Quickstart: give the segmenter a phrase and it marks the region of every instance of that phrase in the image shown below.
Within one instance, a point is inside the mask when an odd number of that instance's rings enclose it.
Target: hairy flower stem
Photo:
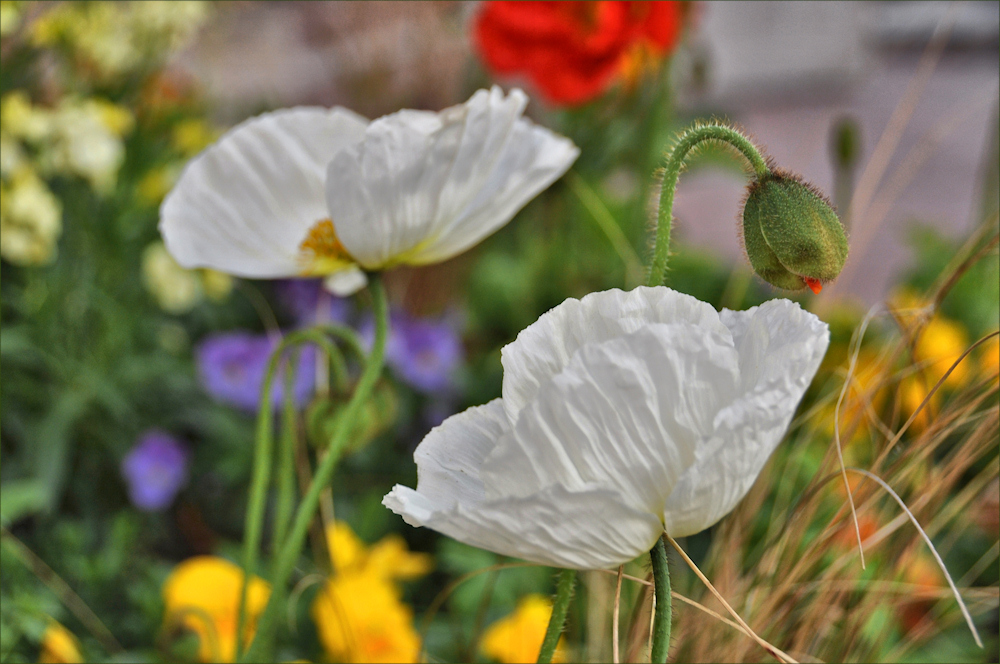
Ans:
[[[272,588],[284,588],[300,555],[310,523],[317,509],[321,492],[331,482],[336,465],[356,421],[358,413],[371,394],[383,368],[385,345],[388,332],[388,309],[384,286],[376,273],[370,276],[370,288],[376,325],[374,343],[363,373],[330,441],[327,451],[320,461],[312,481],[296,512],[291,531],[274,561],[270,578]],[[252,641],[241,661],[272,661],[273,639],[281,609],[277,591],[273,592],[261,616],[256,639]]]
[[[572,569],[563,569],[560,573],[552,612],[537,661],[538,664],[549,664],[553,657],[561,635],[572,596],[577,576],[577,571]]]
[[[651,664],[661,664],[666,663],[669,649],[672,615],[670,582],[667,556],[663,537],[660,537],[650,552],[654,582],[654,587],[656,602],[656,609],[653,627],[653,636],[650,660]]]
[[[716,123],[693,126],[684,132],[677,143],[667,155],[663,170],[653,259],[647,281],[647,286],[660,286],[664,282],[669,256],[670,235],[672,220],[672,210],[677,182],[686,159],[694,147],[704,141],[717,141],[726,143],[737,149],[748,161],[758,179],[766,177],[770,171],[762,155],[746,136],[731,127]]]
[[[262,534],[267,490],[271,476],[273,440],[273,412],[270,401],[272,387],[280,361],[288,348],[307,342],[315,343],[331,357],[342,358],[338,348],[330,342],[323,330],[307,329],[287,335],[277,347],[270,358],[262,385],[255,436],[254,465],[246,523],[242,559],[244,574],[240,595],[238,615],[238,634],[243,634],[246,618],[246,600],[250,579],[256,568]],[[237,639],[236,648],[237,658],[242,648],[242,639]],[[293,368],[285,367],[291,374]],[[279,510],[279,522],[282,515]],[[284,527],[278,523],[278,528]]]

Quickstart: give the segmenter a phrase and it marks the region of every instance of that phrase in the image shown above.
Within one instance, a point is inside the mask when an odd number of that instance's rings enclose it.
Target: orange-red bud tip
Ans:
[[[822,283],[817,279],[809,277],[802,277],[804,282],[808,287],[811,290],[816,294],[820,293],[822,289]]]

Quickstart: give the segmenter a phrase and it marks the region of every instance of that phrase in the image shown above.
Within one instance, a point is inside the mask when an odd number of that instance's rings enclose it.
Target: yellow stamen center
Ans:
[[[310,229],[306,237],[299,245],[299,261],[303,265],[302,276],[318,276],[325,275],[340,271],[353,266],[356,262],[338,239],[334,225],[331,219],[322,219],[314,224]]]

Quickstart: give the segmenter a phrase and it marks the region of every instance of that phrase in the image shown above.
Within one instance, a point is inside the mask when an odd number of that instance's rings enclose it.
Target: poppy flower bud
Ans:
[[[744,244],[750,263],[757,274],[767,282],[782,289],[797,290],[808,287],[816,293],[820,293],[823,284],[836,278],[843,268],[848,254],[848,245],[842,224],[828,201],[813,188],[792,175],[773,170],[768,176],[750,182],[743,210],[743,226]]]

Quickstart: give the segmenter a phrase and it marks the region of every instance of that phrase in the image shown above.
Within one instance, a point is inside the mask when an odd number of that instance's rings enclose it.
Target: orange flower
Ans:
[[[659,59],[675,47],[680,37],[684,11],[682,2],[516,2],[492,1],[484,3],[475,20],[474,38],[480,54],[491,71],[498,76],[525,75],[550,103],[558,105],[578,105],[593,99],[605,91],[618,75],[634,75],[637,68],[645,67],[651,59]]]

